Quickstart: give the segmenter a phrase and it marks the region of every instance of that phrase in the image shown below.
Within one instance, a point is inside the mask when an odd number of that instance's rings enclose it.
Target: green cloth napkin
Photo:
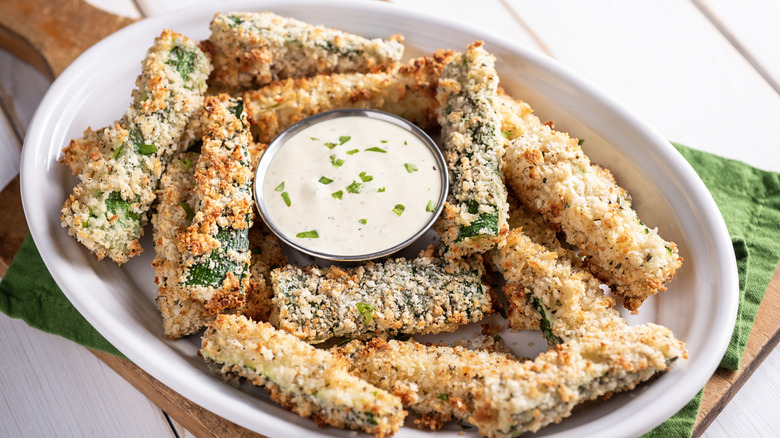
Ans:
[[[756,313],[780,258],[780,174],[759,170],[746,164],[674,144],[678,150],[694,168],[712,194],[726,222],[735,250],[739,275],[740,301],[735,329],[729,346],[720,365],[731,370],[738,369]],[[122,356],[73,307],[54,282],[41,259],[32,239],[28,236],[0,284],[0,310],[12,317],[21,318],[33,327],[68,338],[88,347]],[[648,433],[646,437],[686,437],[691,435],[701,401],[701,391],[693,400],[665,423]]]

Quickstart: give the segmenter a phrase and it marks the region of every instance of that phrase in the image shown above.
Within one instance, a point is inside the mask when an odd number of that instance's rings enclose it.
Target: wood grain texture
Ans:
[[[135,21],[134,20],[104,12],[81,0],[3,0],[0,4],[0,45],[35,67],[50,78],[56,77],[82,52],[111,33]]]
[[[207,438],[235,437],[242,438],[264,438],[263,436],[250,431],[227,420],[205,409],[176,393],[131,362],[106,353],[94,350],[89,350],[96,356],[124,378],[137,389],[143,393],[154,403],[179,423],[183,424],[191,433],[198,437]]]
[[[176,438],[161,410],[81,346],[63,338],[30,328],[24,321],[0,314],[0,370],[0,437],[102,437],[127,438],[137,437]]]
[[[761,304],[754,323],[742,361],[742,369],[736,372],[722,369],[718,369],[708,382],[703,393],[702,402],[694,430],[693,437],[699,437],[713,421],[759,366],[780,341],[780,285],[780,267],[778,267]]]

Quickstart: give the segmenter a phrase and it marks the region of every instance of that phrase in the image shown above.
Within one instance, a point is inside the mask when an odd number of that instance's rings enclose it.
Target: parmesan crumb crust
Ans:
[[[360,108],[384,111],[400,116],[424,129],[430,129],[438,126],[435,111],[438,106],[435,96],[441,71],[446,63],[454,57],[454,51],[439,50],[432,55],[414,59],[405,64],[395,63],[382,72],[320,75],[309,78],[289,79],[275,82],[259,89],[244,93],[250,122],[259,141],[269,142],[284,130],[306,117],[330,110],[348,108]]]
[[[476,253],[482,253],[499,244],[507,231],[506,223],[508,207],[505,188],[500,171],[504,147],[501,132],[501,119],[494,106],[497,95],[498,79],[494,66],[494,57],[482,48],[482,43],[478,42],[469,46],[467,51],[454,57],[443,69],[436,97],[440,105],[437,111],[439,123],[442,127],[442,144],[450,175],[449,195],[442,214],[434,227],[442,239],[442,252],[445,257],[454,259]]]
[[[255,323],[242,316],[220,315],[210,324],[203,337],[200,355],[211,364],[214,370],[229,380],[241,377],[255,385],[265,387],[274,401],[303,417],[310,417],[320,426],[328,425],[365,431],[379,438],[393,435],[402,425],[406,415],[399,398],[363,380],[348,373],[347,361],[324,350],[320,350],[266,323]]]
[[[82,139],[71,142],[62,161],[79,173],[79,183],[65,202],[61,211],[62,226],[67,228],[68,232],[100,259],[107,256],[120,265],[142,251],[139,241],[162,174],[171,157],[177,150],[178,141],[190,116],[201,106],[211,65],[208,58],[197,46],[196,42],[166,29],[155,41],[142,63],[142,72],[136,82],[136,88],[133,92],[133,103],[120,121],[96,133],[88,129]]]
[[[532,210],[541,214],[557,228],[565,233],[567,241],[581,251],[590,270],[602,281],[612,287],[613,292],[624,297],[624,307],[635,312],[645,299],[666,289],[665,283],[669,282],[682,263],[676,244],[665,240],[658,235],[658,230],[645,225],[631,206],[631,197],[617,184],[610,171],[591,163],[576,140],[544,124],[534,115],[526,113],[523,118],[525,122],[525,133],[510,142],[505,158],[504,174],[515,195]]]
[[[337,30],[309,24],[290,18],[281,17],[271,13],[230,12],[216,14],[211,24],[211,35],[208,41],[215,69],[214,78],[220,84],[229,88],[248,88],[266,85],[276,80],[294,77],[304,77],[327,73],[365,72],[399,61],[403,53],[403,47],[400,36],[393,36],[387,39],[369,39]]]
[[[274,289],[274,310],[270,320],[274,325],[310,342],[322,342],[333,337],[344,336],[354,338],[370,336],[376,334],[420,334],[453,331],[466,323],[478,321],[492,312],[494,300],[490,286],[483,280],[484,270],[480,260],[449,262],[433,257],[420,257],[412,260],[397,259],[379,263],[370,263],[354,268],[340,268],[335,266],[328,268],[287,266],[273,271],[271,275]]]

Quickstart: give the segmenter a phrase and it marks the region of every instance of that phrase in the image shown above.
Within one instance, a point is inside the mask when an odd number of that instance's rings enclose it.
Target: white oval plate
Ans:
[[[207,39],[209,22],[217,10],[270,11],[372,37],[404,33],[409,53],[429,53],[441,47],[462,50],[474,40],[486,41],[486,49],[495,54],[502,87],[531,104],[543,120],[554,119],[557,127],[585,140],[583,147],[595,162],[609,167],[634,197],[635,207],[646,224],[658,226],[663,237],[676,241],[685,260],[668,291],[646,302],[639,317],[629,316],[631,323],[653,321],[671,328],[687,345],[690,359],[680,361],[672,371],[634,391],[576,409],[572,417],[540,431],[537,436],[573,437],[586,436],[638,436],[659,424],[686,404],[703,386],[714,371],[730,339],[737,309],[738,283],[732,248],[726,228],[713,200],[692,169],[664,138],[628,110],[561,65],[498,36],[380,2],[318,1],[245,1],[197,6],[144,20],[113,34],[84,53],[54,82],[36,113],[25,142],[21,170],[22,198],[30,230],[46,265],[65,294],[90,323],[133,362],[181,395],[240,425],[269,436],[351,436],[349,432],[329,428],[321,429],[273,404],[261,390],[233,388],[210,374],[197,354],[198,336],[172,342],[163,335],[150,263],[153,251],[150,228],[142,242],[146,252],[120,268],[109,261],[98,261],[60,227],[60,207],[77,180],[58,161],[63,147],[87,127],[100,128],[120,118],[130,101],[130,95],[143,55],[154,39],[166,27],[197,39]],[[509,346],[523,351],[527,340],[521,335],[508,334]],[[407,426],[399,432],[398,437],[433,436]],[[435,436],[459,437],[460,428],[452,425]]]

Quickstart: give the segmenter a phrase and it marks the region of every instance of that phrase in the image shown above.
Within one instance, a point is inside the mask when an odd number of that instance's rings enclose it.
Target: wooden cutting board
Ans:
[[[104,37],[134,21],[107,13],[79,0],[2,0],[0,4],[0,46],[26,61],[52,79],[59,75],[79,54]],[[751,333],[740,371],[736,372],[719,369],[710,379],[705,388],[701,407],[693,435],[698,438],[780,340],[780,297],[780,269],[777,270],[763,301]],[[202,408],[176,393],[130,362],[99,351],[92,352],[178,422],[197,437],[222,437],[226,436],[255,437],[259,436]],[[4,275],[27,233],[21,201],[18,175],[0,194],[0,205],[5,206],[0,212],[0,276]]]

